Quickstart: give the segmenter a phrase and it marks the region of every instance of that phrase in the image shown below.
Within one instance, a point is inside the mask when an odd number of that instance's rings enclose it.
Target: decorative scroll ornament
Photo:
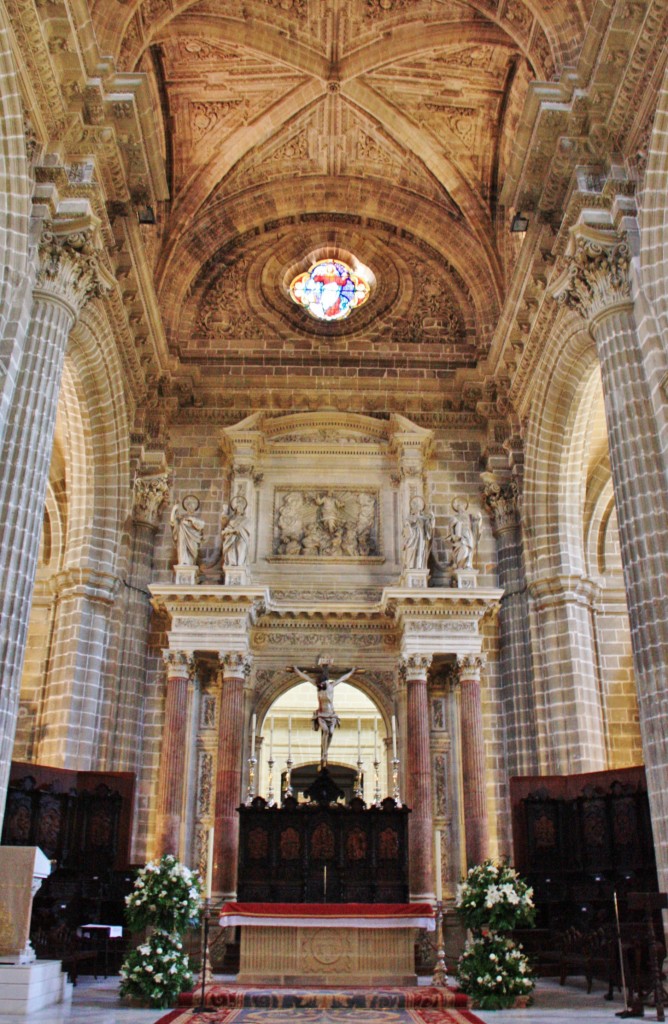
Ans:
[[[145,477],[137,477],[134,482],[132,518],[136,522],[154,528],[158,526],[160,512],[169,493],[168,477],[165,473],[159,476]]]
[[[36,287],[66,303],[76,315],[89,299],[98,297],[105,291],[111,290],[101,267],[98,252],[93,241],[93,231],[89,229],[60,234],[46,226],[42,233],[38,247],[39,259]]]
[[[631,301],[629,271],[631,252],[626,241],[615,238],[607,238],[602,233],[595,237],[583,236],[576,238],[569,257],[568,267],[552,293],[558,304],[574,310],[585,320],[589,320],[605,310],[620,304],[627,304]]]

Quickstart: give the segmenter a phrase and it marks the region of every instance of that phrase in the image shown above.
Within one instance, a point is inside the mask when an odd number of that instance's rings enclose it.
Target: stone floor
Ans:
[[[598,1024],[618,1024],[616,1013],[624,1008],[619,993],[611,1004],[602,999],[606,988],[600,982],[590,995],[586,994],[584,983],[578,984],[577,980],[561,989],[554,979],[543,979],[538,983],[534,1005],[526,1010],[496,1011],[475,1011],[486,1024],[583,1024],[591,1022]],[[30,1015],[30,1024],[152,1024],[163,1015],[164,1011],[130,1008],[120,1004],[117,993],[118,979],[97,980],[82,978],[75,991],[71,1008],[49,1008]],[[0,1024],[26,1024],[26,1018],[0,1013]],[[645,1020],[656,1019],[656,1012],[647,1008]]]

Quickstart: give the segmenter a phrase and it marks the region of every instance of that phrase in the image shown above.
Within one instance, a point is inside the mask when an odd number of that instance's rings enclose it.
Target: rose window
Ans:
[[[365,279],[340,260],[328,259],[319,261],[311,267],[309,271],[299,274],[292,282],[289,289],[290,295],[294,302],[303,307],[315,318],[324,321],[342,320],[367,300],[370,293],[370,287]]]

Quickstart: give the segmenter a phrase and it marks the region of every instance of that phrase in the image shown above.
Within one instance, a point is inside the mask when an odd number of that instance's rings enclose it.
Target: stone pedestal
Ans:
[[[37,847],[20,847],[0,846],[0,961],[6,964],[27,964],[33,962],[36,958],[29,941],[30,923],[33,897],[43,881],[51,872],[51,864],[45,854]]]
[[[248,568],[244,566],[235,567],[230,566],[224,568],[224,585],[232,587],[243,587],[248,585],[250,581]]]
[[[179,585],[196,586],[198,582],[199,574],[199,568],[195,565],[181,565],[177,564],[173,566],[174,574],[174,582]]]
[[[425,589],[428,587],[429,569],[410,569],[404,571],[402,578],[402,585],[410,589]]]
[[[469,569],[455,569],[452,573],[452,586],[459,589],[474,589],[477,585],[477,570]]]

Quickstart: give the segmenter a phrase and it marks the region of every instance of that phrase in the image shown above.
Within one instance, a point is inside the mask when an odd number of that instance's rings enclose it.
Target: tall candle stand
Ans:
[[[380,763],[378,760],[374,760],[373,764],[374,770],[374,795],[373,806],[377,808],[381,807],[380,771],[379,773]]]
[[[293,764],[294,763],[291,757],[289,756],[286,762],[286,773],[283,793],[284,799],[294,796],[293,789],[291,783],[291,775]]]
[[[433,974],[432,982],[434,986],[441,987],[447,987],[447,971],[445,961],[445,957],[443,927],[443,903],[439,898],[436,902],[436,962]]]
[[[254,755],[248,758],[249,780],[247,789],[246,806],[250,806],[255,796],[255,780],[257,761],[257,757]]]
[[[273,770],[275,762],[273,758],[268,759],[268,781],[267,802],[267,806],[271,807],[275,807],[274,780]]]
[[[209,954],[209,917],[212,901],[210,897],[206,897],[203,901],[202,912],[201,947],[201,972],[199,981],[201,986],[200,993],[200,1005],[193,1008],[195,1013],[206,1013],[215,1012],[217,1008],[213,1006],[205,1006],[205,992],[206,986],[212,983],[213,978]]]
[[[361,799],[363,798],[363,789],[362,782],[364,763],[361,759],[357,761],[357,773],[354,790],[354,796]]]
[[[392,796],[398,808],[402,807],[399,788],[399,771],[400,761],[398,757],[393,757],[391,762],[392,766]]]

